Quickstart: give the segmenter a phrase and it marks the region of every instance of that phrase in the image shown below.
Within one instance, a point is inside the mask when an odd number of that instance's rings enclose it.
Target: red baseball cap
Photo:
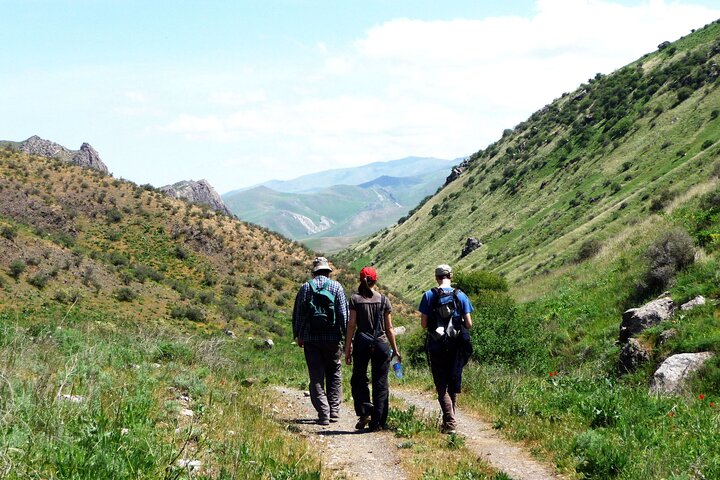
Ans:
[[[372,267],[366,266],[360,272],[360,278],[361,280],[365,278],[369,279],[373,281],[377,281],[377,274],[376,270]]]

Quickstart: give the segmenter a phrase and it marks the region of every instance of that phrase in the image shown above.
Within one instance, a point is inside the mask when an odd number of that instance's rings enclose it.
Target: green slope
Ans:
[[[664,210],[673,199],[680,199],[710,179],[720,150],[720,96],[717,65],[720,61],[720,25],[714,23],[605,77],[601,75],[551,103],[511,130],[506,130],[500,140],[471,156],[471,164],[464,174],[420,207],[408,219],[357,244],[344,255],[350,262],[374,262],[390,286],[408,294],[431,283],[432,267],[439,263],[451,263],[461,269],[487,269],[504,275],[512,282],[527,281],[538,274],[546,273],[572,261],[582,243],[592,238],[602,242],[631,231],[634,224]],[[460,260],[459,256],[468,236],[480,239],[486,245]]]

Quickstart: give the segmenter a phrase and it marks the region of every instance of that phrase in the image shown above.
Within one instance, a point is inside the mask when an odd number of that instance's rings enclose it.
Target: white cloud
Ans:
[[[538,0],[533,16],[437,21],[397,19],[372,27],[346,51],[329,53],[331,49],[324,43],[317,43],[318,62],[308,61],[299,75],[275,75],[262,90],[237,93],[221,92],[210,94],[210,104],[236,108],[230,113],[181,114],[160,129],[164,132],[184,135],[185,139],[236,142],[237,158],[261,160],[273,176],[288,178],[317,170],[392,159],[414,154],[448,158],[471,153],[498,138],[504,128],[509,128],[566,91],[570,91],[598,72],[608,73],[655,49],[661,41],[676,39],[720,16],[720,10],[653,0],[631,7],[604,0]]]

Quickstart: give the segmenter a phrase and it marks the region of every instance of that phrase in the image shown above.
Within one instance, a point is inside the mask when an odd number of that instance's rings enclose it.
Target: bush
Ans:
[[[14,240],[14,239],[17,235],[17,229],[15,226],[9,225],[3,225],[0,229],[0,235],[9,240]]]
[[[9,273],[11,277],[17,280],[21,274],[25,271],[26,265],[24,261],[20,259],[16,259],[11,262],[9,268]]]
[[[121,221],[123,217],[122,213],[116,208],[112,208],[114,209],[111,209],[107,212],[106,217],[109,223],[117,223]]]
[[[203,311],[199,308],[192,306],[179,305],[171,306],[170,315],[172,318],[181,319],[186,319],[195,322],[205,322],[205,315]]]
[[[678,228],[664,234],[648,247],[645,257],[648,262],[648,268],[642,280],[638,286],[641,294],[647,295],[665,289],[674,278],[676,274],[694,263],[695,255],[695,248],[693,240],[685,230]]]
[[[478,295],[482,290],[501,291],[508,291],[508,286],[507,282],[501,275],[486,271],[480,270],[469,272],[458,272],[453,275],[453,284],[469,295]]]
[[[513,366],[527,366],[533,361],[545,356],[543,348],[542,327],[538,318],[530,316],[526,317],[519,314],[514,300],[507,294],[503,292],[485,290],[471,299],[475,310],[472,314],[473,326],[470,332],[475,358],[484,363],[507,364]]]
[[[602,243],[596,239],[587,239],[580,246],[576,255],[576,261],[581,262],[589,259],[597,255],[600,251],[602,247]]]
[[[49,278],[47,274],[42,273],[38,273],[27,280],[29,284],[41,290],[47,285]]]
[[[128,302],[133,300],[137,297],[137,293],[129,287],[120,287],[115,292],[115,296],[118,301]]]

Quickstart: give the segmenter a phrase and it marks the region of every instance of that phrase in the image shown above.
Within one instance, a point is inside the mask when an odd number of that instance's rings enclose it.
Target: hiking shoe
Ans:
[[[364,429],[369,423],[370,421],[370,415],[360,416],[359,420],[355,426],[355,429],[360,430]]]
[[[330,424],[330,420],[326,418],[320,418],[317,420],[317,424],[322,426],[326,426]]]
[[[444,434],[455,434],[457,433],[456,428],[449,425],[443,425],[441,431]]]
[[[335,423],[339,421],[339,414],[336,412],[332,412],[330,415],[329,421],[332,423]]]
[[[374,423],[370,423],[370,424],[367,431],[370,432],[375,432],[383,430],[387,428],[385,425],[376,424]]]

